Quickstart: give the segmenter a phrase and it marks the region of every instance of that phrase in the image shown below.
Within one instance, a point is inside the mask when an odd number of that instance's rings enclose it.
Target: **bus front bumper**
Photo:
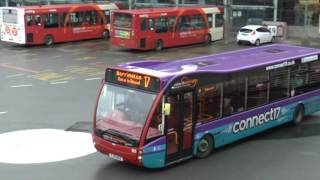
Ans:
[[[128,162],[138,166],[142,166],[141,159],[141,157],[139,161],[139,153],[138,148],[133,147],[129,147],[120,145],[113,143],[95,135],[93,135],[93,141],[96,149],[100,152],[107,155],[111,158],[119,161]]]

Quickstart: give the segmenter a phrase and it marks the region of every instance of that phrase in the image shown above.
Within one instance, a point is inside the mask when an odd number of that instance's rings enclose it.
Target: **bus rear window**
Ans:
[[[3,9],[3,22],[6,23],[16,24],[18,23],[17,10],[9,9]]]
[[[132,16],[131,14],[117,13],[115,15],[114,21],[114,25],[115,27],[126,28],[131,28],[132,26]]]

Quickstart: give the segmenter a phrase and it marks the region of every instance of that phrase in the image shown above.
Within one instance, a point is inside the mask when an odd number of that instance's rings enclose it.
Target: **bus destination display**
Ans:
[[[157,78],[132,72],[124,71],[121,70],[107,69],[106,77],[106,81],[114,83],[128,86],[141,89],[150,91],[154,91],[158,92],[160,87],[160,80]]]

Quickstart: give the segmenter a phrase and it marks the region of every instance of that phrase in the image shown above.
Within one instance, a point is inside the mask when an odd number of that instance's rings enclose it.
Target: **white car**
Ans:
[[[237,43],[240,44],[243,42],[248,42],[253,45],[259,46],[260,44],[265,43],[273,42],[275,39],[275,38],[272,34],[265,26],[255,25],[249,25],[242,27],[239,31],[237,37]]]

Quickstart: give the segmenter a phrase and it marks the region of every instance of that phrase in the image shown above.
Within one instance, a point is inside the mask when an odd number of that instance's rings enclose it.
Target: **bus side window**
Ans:
[[[223,14],[216,14],[215,17],[215,27],[222,27],[224,23],[224,21]]]
[[[168,30],[168,18],[166,17],[159,17],[155,19],[155,27],[156,33],[166,33]]]
[[[105,10],[104,13],[106,20],[106,24],[110,24],[110,16],[111,18],[110,14],[110,10]]]
[[[210,28],[214,27],[213,26],[213,15],[211,14],[207,14],[207,19],[209,27]]]
[[[308,68],[307,64],[297,64],[295,65],[290,67],[290,80],[291,86],[290,95],[293,96],[307,92],[307,90],[305,86],[307,85],[307,76]]]
[[[319,60],[309,63],[309,67],[307,79],[307,83],[309,88],[308,91],[316,90],[316,89],[320,88],[320,60]]]
[[[141,31],[146,31],[147,29],[147,19],[145,18],[141,18],[140,21],[141,19],[140,26]]]
[[[178,28],[180,32],[184,32],[190,30],[192,28],[191,24],[191,20],[190,16],[181,16],[179,19]]]
[[[221,84],[210,84],[199,88],[198,93],[197,112],[198,110],[198,122],[205,123],[216,119],[221,117],[221,109],[222,105],[221,98],[222,92],[221,94],[222,87],[221,89]]]
[[[64,27],[68,25],[67,24],[66,13],[63,13],[59,14],[59,21],[60,27]]]
[[[232,80],[225,82],[223,88],[223,114],[224,116],[228,116],[228,115],[243,111],[245,110],[245,92],[246,88],[245,84],[245,79],[232,79]]]
[[[50,14],[45,14],[44,17],[44,28],[54,28],[58,27],[58,14],[56,13],[48,13]]]
[[[154,28],[153,19],[148,19],[148,30],[152,30],[150,31],[154,30]]]
[[[84,17],[83,24],[86,25],[96,25],[97,23],[97,12],[95,11],[87,11],[85,12],[84,13]]]
[[[69,14],[69,19],[71,26],[76,27],[81,25],[83,21],[82,14],[83,13],[77,12],[73,12]]]
[[[33,24],[33,16],[31,15],[26,15],[26,22],[27,26],[32,26]]]
[[[268,103],[268,95],[267,95],[269,79],[269,75],[267,72],[263,71],[248,77],[247,97],[247,109],[249,109],[263,105],[267,103]]]
[[[289,88],[288,86],[289,82],[288,73],[288,69],[286,66],[285,68],[281,68],[270,71],[270,87],[269,98],[269,102],[271,102],[286,98],[289,94]]]
[[[148,130],[147,136],[146,139],[147,143],[150,142],[161,135],[161,129],[159,129],[161,125],[162,121],[162,102],[160,102],[153,116],[152,121]]]
[[[35,25],[40,26],[41,26],[41,16],[39,15],[35,15]]]
[[[191,27],[196,30],[203,29],[206,27],[205,21],[202,15],[198,14],[198,15],[191,16]]]
[[[175,27],[176,17],[170,17],[169,22],[169,30],[170,32],[174,32],[175,31]]]

